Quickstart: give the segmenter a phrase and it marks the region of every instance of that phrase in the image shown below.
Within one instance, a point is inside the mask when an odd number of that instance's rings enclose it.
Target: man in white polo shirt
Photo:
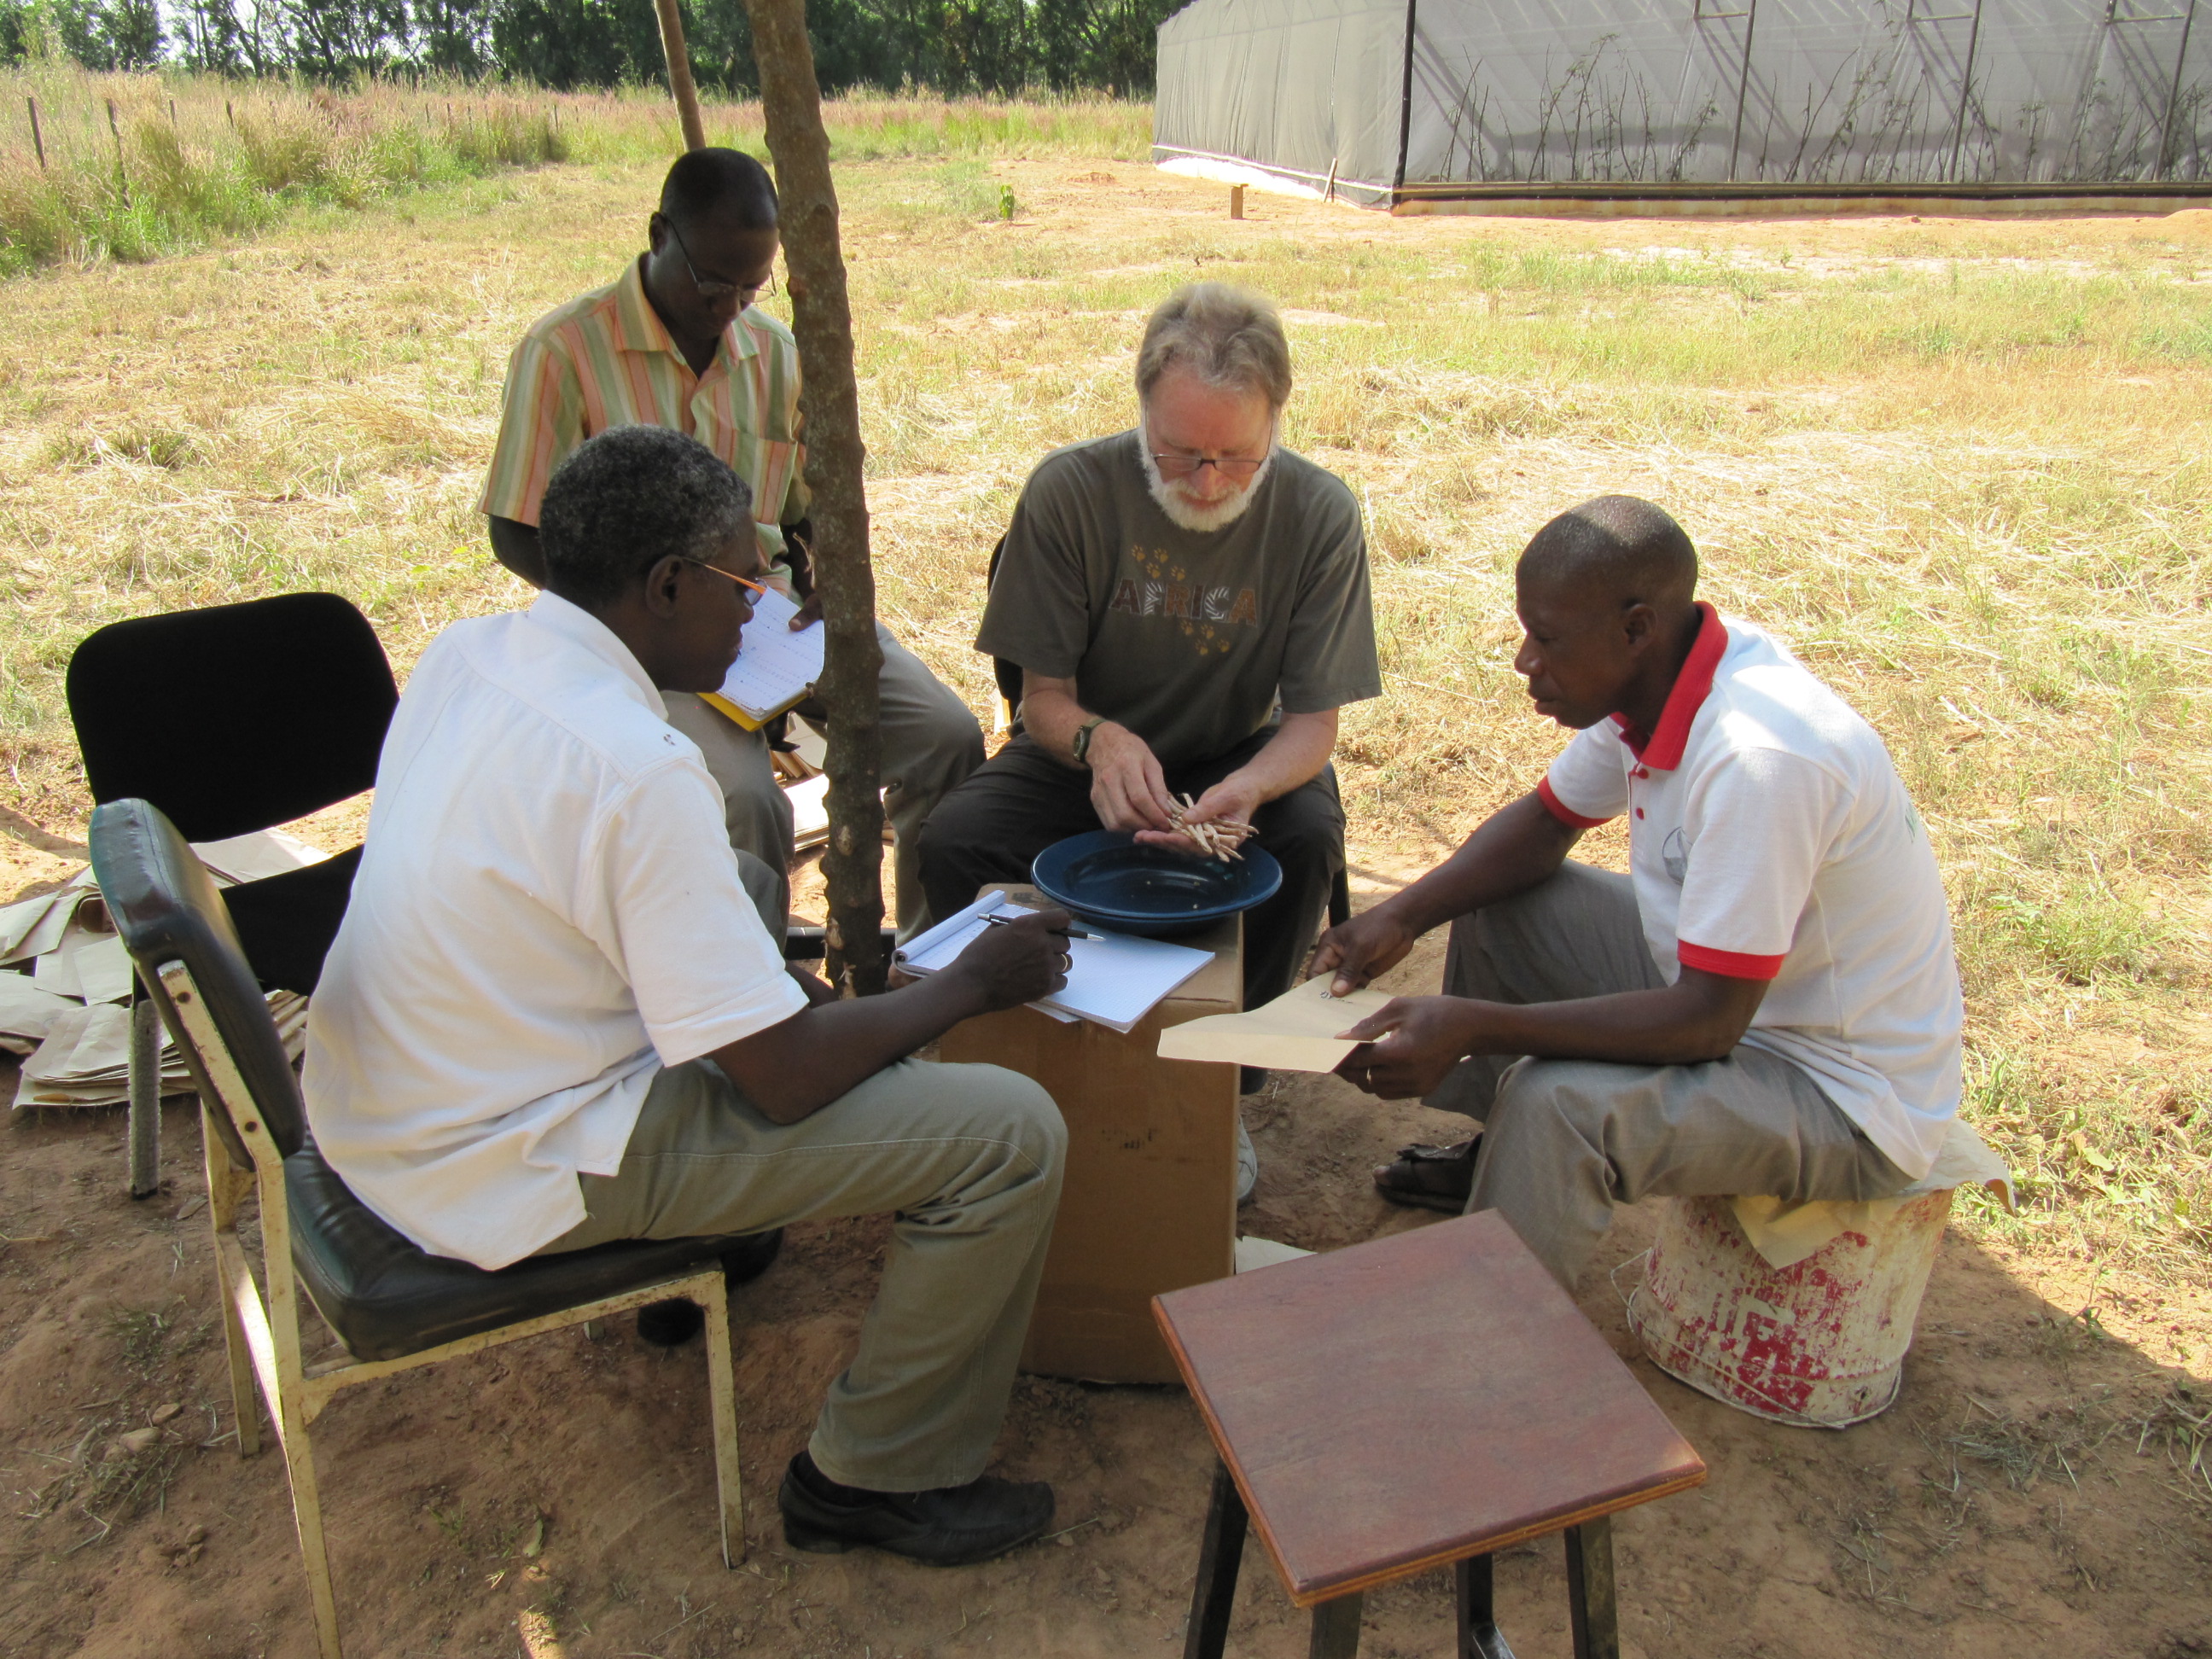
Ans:
[[[1961,1002],[1942,884],[1924,830],[1877,734],[1771,636],[1695,600],[1696,555],[1681,527],[1650,502],[1610,495],[1581,505],[1540,530],[1516,567],[1516,604],[1526,635],[1516,661],[1539,712],[1578,732],[1534,790],[1492,815],[1443,866],[1321,939],[1312,965],[1348,992],[1401,960],[1419,935],[1450,921],[1443,996],[1401,998],[1345,1034],[1366,1040],[1339,1068],[1356,1085],[1387,1099],[1415,1095],[1484,1121],[1483,1134],[1455,1148],[1411,1147],[1376,1175],[1384,1197],[1434,1208],[1499,1211],[1570,1290],[1609,1224],[1611,1205],[1653,1194],[1774,1194],[1793,1201],[1871,1199],[1898,1191],[1931,1167],[1961,1095]],[[1585,830],[1628,814],[1631,875],[1613,875],[1566,859]]]
[[[666,722],[660,693],[719,685],[737,653],[761,564],[747,486],[697,441],[658,427],[622,427],[583,443],[551,477],[540,523],[547,587],[529,611],[456,623],[431,643],[411,677],[384,747],[363,860],[310,1013],[304,1091],[321,1152],[362,1202],[423,1249],[489,1267],[624,1238],[755,1235],[805,1218],[896,1213],[877,1301],[779,1495],[790,1544],[829,1552],[868,1544],[941,1565],[988,1559],[1042,1532],[1054,1510],[1049,1486],[981,1477],[1006,1405],[1058,1200],[1066,1134],[1053,1102],[1034,1082],[994,1066],[924,1065],[906,1057],[968,1016],[1021,1004],[1065,985],[1064,912],[989,930],[947,972],[885,996],[845,1001],[782,962],[776,873],[727,845],[721,797],[695,744]]]

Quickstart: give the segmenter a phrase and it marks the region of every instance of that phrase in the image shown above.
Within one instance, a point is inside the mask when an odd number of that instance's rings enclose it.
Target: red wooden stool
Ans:
[[[1312,1659],[1348,1659],[1358,1651],[1363,1593],[1437,1566],[1456,1564],[1459,1659],[1511,1659],[1492,1613],[1492,1553],[1564,1529],[1577,1659],[1614,1659],[1618,1650],[1609,1520],[1613,1513],[1702,1483],[1705,1466],[1501,1217],[1488,1212],[1155,1297],[1155,1313],[1219,1454],[1188,1626],[1185,1659],[1221,1659],[1249,1516],[1297,1607],[1313,1608]]]

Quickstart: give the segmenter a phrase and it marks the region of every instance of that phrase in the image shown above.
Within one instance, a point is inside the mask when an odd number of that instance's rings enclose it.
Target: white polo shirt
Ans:
[[[1620,715],[1577,734],[1537,788],[1547,808],[1570,826],[1591,827],[1628,811],[1632,872],[1647,945],[1669,984],[1683,967],[1771,982],[1744,1041],[1797,1064],[1894,1164],[1917,1180],[1930,1168],[1962,1094],[1962,1003],[1942,878],[1923,827],[1877,733],[1769,635],[1700,604],[1702,628],[1653,733],[1632,732]]]
[[[463,621],[445,629],[422,655],[399,704],[380,759],[363,859],[309,1014],[304,1085],[318,1148],[363,1203],[425,1250],[495,1269],[529,1255],[586,1218],[578,1174],[614,1174],[654,1074],[783,1021],[806,1004],[744,890],[726,836],[723,800],[695,744],[666,725],[661,697],[622,641],[586,611],[546,593],[527,611]]]

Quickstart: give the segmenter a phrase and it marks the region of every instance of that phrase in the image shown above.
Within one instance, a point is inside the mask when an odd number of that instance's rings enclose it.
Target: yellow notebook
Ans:
[[[799,609],[793,601],[771,589],[755,599],[753,618],[744,628],[739,653],[719,691],[702,694],[703,700],[746,730],[756,730],[810,696],[823,672],[825,629],[818,621],[795,633],[788,625]]]

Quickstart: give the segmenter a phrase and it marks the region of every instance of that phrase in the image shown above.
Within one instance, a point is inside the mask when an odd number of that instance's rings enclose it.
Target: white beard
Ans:
[[[1231,525],[1248,509],[1258,489],[1270,472],[1277,447],[1271,441],[1268,453],[1249,483],[1237,493],[1212,505],[1200,505],[1185,499],[1178,486],[1165,481],[1152,453],[1149,435],[1140,428],[1139,457],[1151,495],[1172,523],[1187,531],[1208,534]]]

